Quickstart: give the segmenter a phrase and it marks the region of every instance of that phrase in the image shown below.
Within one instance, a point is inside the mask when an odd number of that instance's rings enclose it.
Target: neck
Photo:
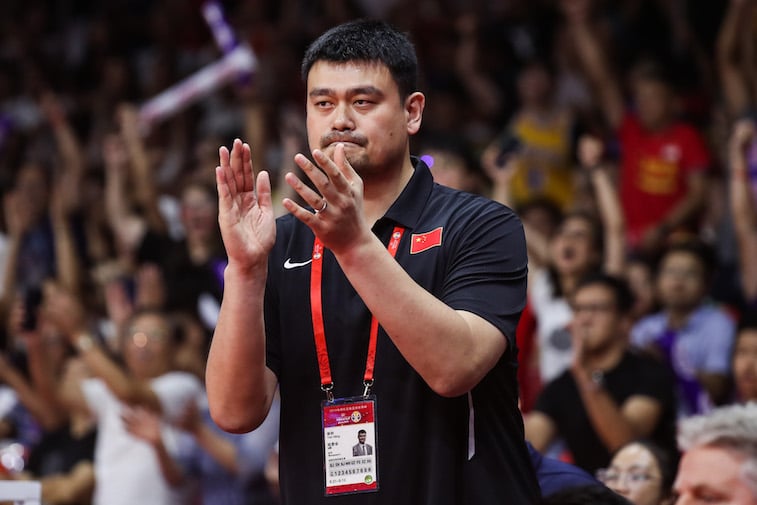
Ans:
[[[668,326],[673,329],[680,329],[686,324],[692,313],[694,309],[671,309],[667,311],[668,321]]]
[[[382,174],[377,174],[363,178],[364,185],[363,206],[364,215],[371,226],[379,219],[383,216],[405,187],[413,175],[414,169],[408,156],[399,170]]]
[[[600,370],[605,371],[613,369],[621,360],[627,347],[625,341],[621,342],[614,342],[611,346],[586,356],[586,368],[593,370]]]

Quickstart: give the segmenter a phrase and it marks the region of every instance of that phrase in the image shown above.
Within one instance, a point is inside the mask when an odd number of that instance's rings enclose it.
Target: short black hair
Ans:
[[[305,53],[301,68],[302,77],[305,82],[311,69],[317,61],[340,62],[358,61],[383,63],[389,70],[403,99],[417,90],[418,72],[418,64],[415,49],[408,36],[384,21],[368,19],[360,19],[336,26],[325,32],[309,46]]]
[[[626,280],[622,278],[601,272],[593,272],[583,277],[577,284],[574,290],[575,294],[578,290],[591,285],[600,285],[609,289],[613,294],[617,310],[622,314],[629,314],[634,304],[634,295]]]
[[[705,280],[710,283],[717,267],[717,257],[714,248],[707,243],[697,238],[685,238],[673,242],[664,249],[657,263],[657,274],[663,262],[669,255],[680,252],[687,253],[695,257],[700,263],[703,269]]]

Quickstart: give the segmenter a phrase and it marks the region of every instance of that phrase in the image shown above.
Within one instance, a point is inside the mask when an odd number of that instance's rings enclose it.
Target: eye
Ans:
[[[354,105],[358,107],[366,107],[376,103],[368,99],[360,98],[362,99],[357,99],[354,101]]]

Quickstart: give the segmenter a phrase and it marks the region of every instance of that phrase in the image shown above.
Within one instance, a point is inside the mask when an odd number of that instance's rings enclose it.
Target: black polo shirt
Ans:
[[[508,338],[508,349],[498,363],[468,395],[446,399],[433,392],[399,352],[382,328],[378,333],[374,391],[377,397],[377,441],[379,492],[323,498],[322,433],[320,407],[322,399],[310,311],[310,263],[314,238],[310,229],[290,214],[277,220],[277,242],[270,256],[265,308],[267,335],[267,364],[279,378],[281,398],[280,473],[283,504],[387,504],[395,505],[520,504],[535,503],[538,489],[524,440],[521,416],[517,406],[515,328],[526,297],[527,260],[524,234],[519,220],[511,210],[490,200],[435,184],[427,166],[417,160],[415,172],[405,189],[372,231],[386,244],[396,224],[406,228],[395,258],[417,283],[453,308],[476,313],[499,328]],[[336,398],[361,395],[371,315],[331,253],[324,254],[322,291],[324,324]],[[411,254],[411,241],[441,227],[441,245]]]

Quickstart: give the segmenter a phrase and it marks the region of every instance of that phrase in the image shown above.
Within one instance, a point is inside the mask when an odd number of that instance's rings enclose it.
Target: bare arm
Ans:
[[[476,18],[474,14],[468,14],[460,17],[456,23],[460,39],[455,56],[455,71],[471,97],[476,97],[472,101],[477,110],[486,117],[491,117],[497,114],[502,108],[503,97],[497,86],[485,75],[479,69],[477,63],[480,50],[477,38],[478,31]]]
[[[532,410],[524,418],[525,437],[534,447],[539,452],[545,451],[554,440],[557,434],[557,427],[552,419],[548,416],[540,411]]]
[[[184,478],[184,473],[177,463],[168,451],[163,441],[161,426],[161,419],[155,412],[141,407],[137,407],[126,411],[122,415],[122,420],[127,431],[136,437],[140,438],[152,446],[157,458],[164,480],[171,486],[177,486],[183,482]]]
[[[135,107],[128,105],[122,105],[119,110],[119,117],[121,125],[121,134],[124,140],[131,162],[132,173],[135,186],[135,197],[144,211],[144,215],[148,228],[159,233],[166,233],[166,224],[159,209],[158,200],[158,192],[155,184],[153,170],[138,127],[138,116]]]
[[[753,260],[757,255],[757,206],[754,201],[749,180],[746,154],[746,150],[751,143],[757,141],[754,122],[743,120],[735,124],[729,145],[729,157],[730,169],[729,186],[731,211],[738,247],[742,289],[747,300],[757,300],[757,262]]]
[[[579,142],[579,159],[583,168],[588,172],[589,178],[594,191],[599,214],[604,231],[604,271],[610,274],[619,275],[624,274],[626,253],[625,240],[625,220],[617,191],[608,171],[607,163],[602,158],[604,149],[600,140],[591,136],[583,136]]]
[[[77,463],[72,470],[65,474],[54,474],[41,478],[42,498],[45,503],[52,505],[74,505],[80,503],[88,503],[94,490],[95,480],[94,468],[91,461],[84,461]]]
[[[265,364],[265,331],[263,309],[265,286],[267,275],[267,257],[275,241],[275,226],[270,181],[266,172],[260,172],[255,183],[249,146],[236,139],[231,154],[225,147],[220,150],[220,166],[215,169],[219,198],[219,223],[229,260],[224,276],[224,295],[217,324],[209,353],[206,371],[206,385],[211,415],[218,426],[227,431],[240,433],[252,430],[263,422],[271,406],[277,382],[275,375]]]
[[[743,71],[743,65],[745,56],[743,42],[744,27],[748,27],[750,18],[748,14],[750,8],[748,0],[731,0],[721,25],[717,41],[716,61],[723,98],[726,102],[729,114],[733,117],[742,113],[747,110],[751,102],[747,79]],[[741,47],[742,53],[738,53]]]
[[[19,400],[29,411],[41,426],[48,430],[57,427],[60,419],[55,411],[54,406],[49,404],[36,392],[32,386],[26,379],[5,357],[0,355],[0,379],[14,390],[18,396]]]
[[[571,371],[577,383],[582,402],[594,430],[609,452],[613,452],[632,440],[649,436],[657,424],[662,412],[662,405],[656,400],[648,396],[634,395],[627,399],[622,405],[618,405],[604,388],[594,383],[586,370],[573,368]]]
[[[561,0],[561,6],[566,18],[568,36],[573,43],[581,64],[599,99],[599,104],[607,122],[613,129],[617,129],[621,124],[624,114],[624,102],[620,84],[613,72],[608,61],[608,56],[604,50],[602,43],[596,33],[596,28],[590,21],[591,0]]]
[[[77,298],[61,286],[49,286],[45,293],[45,311],[48,316],[69,339],[92,374],[102,379],[114,395],[122,402],[133,405],[143,405],[157,412],[161,412],[161,405],[157,396],[147,383],[129,376],[100,346],[96,344],[93,338],[87,331],[85,309]]]
[[[237,450],[235,445],[229,440],[219,435],[209,426],[203,421],[198,411],[196,404],[190,402],[187,406],[182,418],[178,423],[180,428],[191,434],[202,449],[231,474],[237,475],[239,471],[239,466],[237,460]]]

